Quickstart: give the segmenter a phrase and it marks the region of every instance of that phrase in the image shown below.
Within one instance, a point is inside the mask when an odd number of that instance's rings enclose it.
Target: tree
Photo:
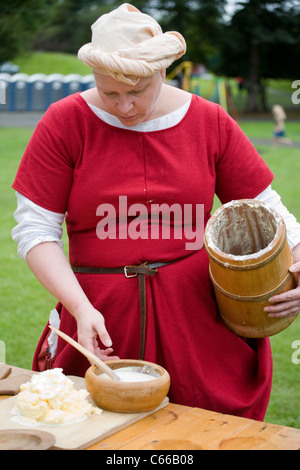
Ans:
[[[1,3],[0,8],[0,63],[6,61],[11,60],[22,51],[28,48],[33,35],[38,31],[49,18],[49,9],[51,9],[52,0],[8,0]]]
[[[161,25],[163,30],[176,30],[182,33],[187,42],[187,53],[183,60],[190,60],[196,62],[202,62],[208,65],[211,57],[216,54],[216,42],[219,32],[219,19],[222,18],[223,10],[227,0],[135,0],[134,5],[140,10],[153,16]],[[122,4],[123,0],[103,0],[99,2],[92,0],[56,0],[52,20],[46,28],[38,34],[35,40],[35,47],[43,50],[60,51],[76,53],[83,43],[90,42],[91,34],[90,26],[99,16]]]
[[[46,51],[57,51],[76,54],[79,48],[85,43],[91,41],[91,26],[98,17],[111,9],[113,2],[112,0],[103,0],[100,2],[95,2],[95,0],[54,0],[55,2],[52,11],[52,21],[42,30],[36,36],[34,42],[34,48]]]
[[[224,28],[220,43],[220,51],[221,63],[217,72],[230,76],[241,76],[245,78],[248,95],[247,111],[254,112],[258,110],[257,93],[261,94],[263,110],[266,110],[266,103],[264,97],[263,79],[274,78],[294,78],[300,75],[300,45],[299,30],[300,24],[299,1],[284,1],[280,0],[276,2],[268,1],[248,0],[239,11],[234,14],[230,22]]]
[[[184,36],[187,43],[187,53],[182,60],[189,60],[196,63],[202,63],[209,66],[213,57],[216,57],[217,53],[216,47],[222,18],[227,0],[151,0],[143,3],[143,11],[150,13],[155,17],[162,27],[164,31],[171,30],[175,30],[180,32]]]

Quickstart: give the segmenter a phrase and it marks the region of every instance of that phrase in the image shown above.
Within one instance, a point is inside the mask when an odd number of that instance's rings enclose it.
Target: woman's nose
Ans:
[[[123,96],[125,97],[120,97],[118,103],[118,108],[121,113],[125,114],[131,111],[131,110],[134,106],[132,99],[130,96]]]

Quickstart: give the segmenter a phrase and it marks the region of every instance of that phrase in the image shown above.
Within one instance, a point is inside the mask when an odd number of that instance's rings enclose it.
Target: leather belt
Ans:
[[[153,263],[145,262],[140,265],[128,265],[124,267],[109,268],[93,267],[71,266],[74,273],[99,274],[107,274],[118,273],[124,274],[126,278],[132,278],[138,276],[139,282],[139,289],[140,309],[141,321],[140,344],[140,348],[139,359],[144,359],[145,341],[146,319],[146,282],[145,275],[154,276],[158,273],[158,268],[175,262],[176,260],[169,262],[159,262]]]

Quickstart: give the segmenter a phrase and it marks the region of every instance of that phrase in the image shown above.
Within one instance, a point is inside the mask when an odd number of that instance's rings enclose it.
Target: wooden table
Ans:
[[[88,450],[191,450],[300,450],[300,429],[293,428],[217,413],[198,408],[193,408],[170,403],[166,407],[99,442],[89,447]],[[7,398],[7,396],[1,396],[0,400]]]
[[[192,408],[171,403],[155,413],[90,447],[90,450],[202,450],[253,450],[257,449],[266,450],[300,450],[300,430],[293,428],[270,424],[209,411],[198,408]]]
[[[91,450],[119,451],[136,450],[187,450],[259,450],[300,450],[300,429],[293,428],[237,417],[209,411],[203,409],[184,406],[169,403],[167,406],[96,443],[87,448]],[[9,396],[0,396],[1,401]]]

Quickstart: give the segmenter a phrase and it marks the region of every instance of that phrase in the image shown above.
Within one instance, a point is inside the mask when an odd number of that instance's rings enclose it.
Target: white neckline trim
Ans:
[[[150,132],[167,129],[174,126],[180,122],[183,118],[187,112],[191,102],[191,97],[190,100],[184,105],[173,112],[156,119],[143,122],[135,126],[126,126],[116,117],[89,103],[87,103],[93,112],[102,120],[108,124],[120,128],[133,131],[146,132]]]

